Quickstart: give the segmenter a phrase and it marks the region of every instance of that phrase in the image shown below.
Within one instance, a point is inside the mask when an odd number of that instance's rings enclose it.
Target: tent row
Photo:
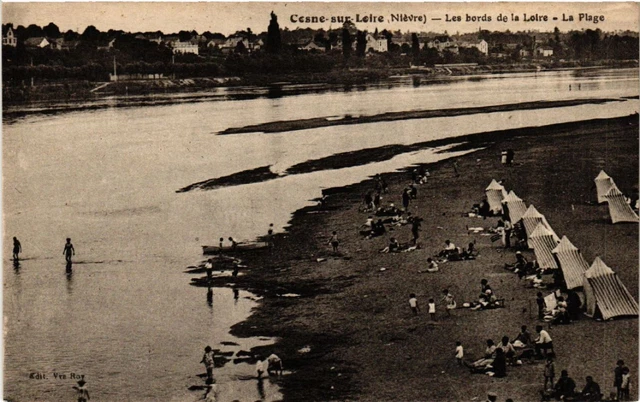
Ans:
[[[507,192],[502,185],[493,180],[486,190],[487,199],[492,210],[507,214],[510,220],[514,224],[520,221],[526,233],[528,246],[532,248],[539,266],[544,269],[561,269],[568,290],[583,288],[586,304],[586,314],[592,317],[600,313],[605,320],[619,316],[638,316],[638,304],[612,269],[607,266],[598,256],[590,267],[578,248],[574,246],[565,235],[560,240],[544,216],[532,204],[527,208],[525,203],[512,191]],[[617,189],[612,179],[610,185],[606,190],[605,199],[610,200],[606,195]],[[500,209],[496,208],[499,201]],[[606,183],[602,183],[603,190]]]
[[[621,222],[639,222],[639,217],[638,216],[629,204],[623,194],[618,188],[612,178],[602,170],[594,180],[596,187],[598,203],[608,202],[610,216],[613,224]]]

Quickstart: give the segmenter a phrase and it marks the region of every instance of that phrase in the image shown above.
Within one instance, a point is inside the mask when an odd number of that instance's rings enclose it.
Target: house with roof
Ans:
[[[301,50],[308,51],[323,52],[326,50],[325,46],[317,44],[317,43],[312,40],[305,45],[298,48]]]
[[[487,54],[488,56],[489,50],[488,44],[485,40],[481,40],[477,42],[461,42],[458,46],[462,48],[475,48],[486,56]]]
[[[17,45],[17,38],[11,26],[3,26],[2,33],[2,45],[5,46],[9,46],[16,47]]]
[[[52,44],[44,37],[34,37],[32,38],[26,39],[24,43],[26,47],[43,48],[49,47]]]
[[[453,40],[447,35],[439,35],[432,40],[427,42],[427,48],[434,48],[441,52],[448,48],[456,46]]]
[[[553,48],[552,48],[548,46],[540,46],[535,49],[535,55],[539,57],[549,57],[553,56]]]
[[[193,54],[198,55],[199,53],[199,49],[198,45],[190,42],[185,42],[177,41],[175,42],[171,42],[171,46],[173,53],[189,54]]]
[[[112,49],[113,49],[116,39],[114,38],[112,39],[102,43],[97,46],[97,50],[102,51],[109,51]]]
[[[368,33],[366,36],[366,53],[371,51],[376,52],[388,52],[388,43],[386,38],[379,38],[372,34]]]

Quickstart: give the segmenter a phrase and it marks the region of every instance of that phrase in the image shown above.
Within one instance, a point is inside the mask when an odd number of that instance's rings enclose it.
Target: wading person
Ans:
[[[211,347],[210,346],[206,346],[204,350],[205,352],[203,356],[201,361],[205,366],[207,374],[207,378],[209,381],[209,379],[213,380],[214,358],[214,353]]]
[[[64,247],[63,254],[64,255],[67,262],[71,262],[72,256],[76,255],[75,254],[75,250],[70,238],[66,238],[66,243]]]
[[[13,237],[13,258],[14,262],[19,260],[19,255],[22,251],[21,245],[19,241],[16,237]]]

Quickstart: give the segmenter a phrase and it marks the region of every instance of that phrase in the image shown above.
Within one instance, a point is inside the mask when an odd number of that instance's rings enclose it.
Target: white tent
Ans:
[[[523,200],[518,197],[512,190],[504,198],[501,202],[506,205],[511,223],[514,224],[520,220],[525,213],[527,209],[526,205]]]
[[[638,216],[627,202],[624,196],[614,183],[612,185],[608,192],[606,193],[605,198],[608,202],[609,210],[612,222],[612,223],[625,222],[638,222]]]
[[[593,317],[598,310],[601,314],[603,319],[607,320],[619,316],[638,316],[638,304],[615,273],[597,256],[591,267],[585,272],[584,283],[584,291],[586,302],[586,314]]]
[[[594,180],[595,184],[596,184],[597,196],[598,203],[603,203],[607,201],[605,196],[611,187],[615,185],[613,179],[602,170]]]
[[[538,212],[536,208],[532,205],[530,205],[525,213],[523,214],[522,219],[525,229],[528,238],[532,233],[535,229],[540,222],[550,231],[551,231],[555,239],[559,242],[559,238],[552,229],[544,216]]]
[[[558,244],[558,242],[554,237],[552,232],[543,224],[539,223],[531,235],[528,242],[529,246],[533,248],[539,267],[545,269],[558,269],[557,263],[552,253]]]
[[[578,288],[583,286],[583,280],[585,271],[589,269],[589,265],[580,252],[569,240],[566,236],[563,236],[558,246],[553,249],[552,253],[556,255],[562,270],[567,289],[571,289]]]
[[[502,213],[502,201],[505,195],[506,195],[506,191],[503,186],[493,179],[490,184],[485,191],[487,199],[490,209],[494,214],[498,214]]]

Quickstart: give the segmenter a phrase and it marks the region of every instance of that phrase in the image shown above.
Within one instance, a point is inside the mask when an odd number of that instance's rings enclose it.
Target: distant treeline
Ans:
[[[475,48],[460,48],[458,53],[442,52],[424,45],[425,37],[412,34],[383,31],[375,34],[387,38],[389,51],[382,53],[365,53],[361,44],[362,33],[352,26],[330,31],[307,29],[281,32],[282,45],[278,42],[277,52],[266,47],[250,51],[242,44],[231,52],[223,53],[219,48],[207,46],[205,39],[225,39],[223,34],[207,32],[201,35],[194,31],[180,31],[176,36],[185,41],[198,37],[202,38],[200,55],[175,53],[168,45],[141,38],[135,34],[118,31],[101,32],[90,26],[81,34],[71,31],[62,34],[54,23],[44,27],[32,26],[15,28],[17,47],[3,46],[3,83],[10,86],[23,85],[29,80],[49,81],[74,79],[92,81],[106,81],[115,68],[118,74],[162,74],[166,77],[181,78],[326,73],[332,71],[363,68],[372,69],[407,68],[411,65],[432,66],[436,64],[471,63],[490,65],[522,62],[521,49],[532,48],[541,42],[553,50],[553,57],[540,63],[548,64],[561,63],[588,66],[604,61],[638,60],[638,36],[603,33],[600,29],[579,31],[538,33],[479,32],[461,35],[456,40],[464,40],[471,36],[488,41],[490,48],[501,52],[500,58],[487,57]],[[24,39],[40,36],[55,39],[60,38],[67,43],[75,43],[72,47],[56,49],[25,46]],[[310,35],[315,42],[327,46],[322,50],[303,51],[298,43],[287,43]],[[332,42],[339,38],[345,43],[356,43],[355,50],[332,49]],[[248,30],[235,33],[240,36],[244,35],[252,40],[263,37],[265,43],[269,43],[268,33],[254,34]],[[396,44],[399,34],[407,40],[400,45]],[[519,43],[516,48],[507,44]],[[2,25],[4,33],[9,25]],[[157,32],[159,38],[163,32]]]

